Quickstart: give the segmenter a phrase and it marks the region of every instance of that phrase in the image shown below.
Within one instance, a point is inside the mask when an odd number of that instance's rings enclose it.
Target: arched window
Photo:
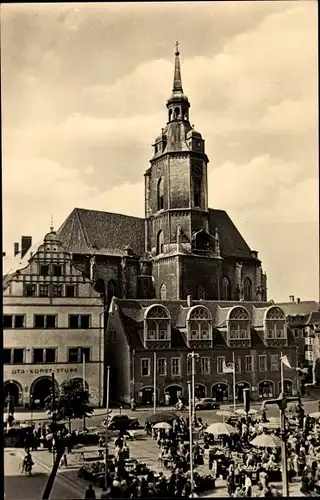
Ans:
[[[169,112],[169,123],[171,121],[172,117],[172,109],[170,109]]]
[[[165,283],[164,285],[163,283],[160,287],[160,300],[164,300],[165,301],[167,297],[167,292]]]
[[[210,311],[206,308],[202,306],[194,306],[191,310],[188,316],[188,330],[190,340],[210,340],[212,336],[211,332],[212,330],[211,326],[212,322],[212,317]]]
[[[243,307],[235,306],[230,311],[227,318],[228,330],[228,335],[231,340],[237,340],[250,339],[250,316],[247,310]]]
[[[231,289],[230,282],[228,277],[224,277],[222,281],[222,291],[221,295],[222,300],[231,300]]]
[[[157,235],[157,255],[162,254],[164,250],[164,239],[163,232],[164,231],[160,230]]]
[[[249,278],[245,278],[244,283],[244,300],[247,301],[251,301],[252,299],[252,284],[250,279]]]
[[[170,321],[171,319],[168,311],[165,307],[158,305],[150,307],[146,314],[147,336],[146,340],[151,340],[155,341],[162,340],[170,340]]]
[[[164,184],[162,179],[161,177],[158,181],[157,188],[157,198],[158,210],[162,210],[164,207]]]
[[[197,296],[198,300],[205,300],[205,291],[201,285],[198,288]]]
[[[180,111],[179,107],[176,107],[174,111],[175,118],[179,118],[180,112]]]
[[[272,307],[268,308],[265,314],[265,333],[267,339],[281,339],[281,338],[285,339],[287,335],[286,332],[286,317],[284,312],[281,308],[274,306],[270,306]]]

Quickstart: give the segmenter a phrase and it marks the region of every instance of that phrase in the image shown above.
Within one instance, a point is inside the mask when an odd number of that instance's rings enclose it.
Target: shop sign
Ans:
[[[33,368],[31,369],[12,369],[12,375],[28,375],[26,374],[35,375],[47,375],[53,373],[57,374],[68,373],[77,373],[77,368],[66,368],[46,369],[42,368],[38,369],[37,368]]]

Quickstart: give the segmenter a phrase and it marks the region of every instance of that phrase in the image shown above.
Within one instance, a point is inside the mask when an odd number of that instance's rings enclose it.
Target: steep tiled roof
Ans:
[[[319,303],[315,301],[300,301],[299,303],[295,302],[278,303],[277,305],[282,308],[286,315],[286,316],[290,316],[310,314],[311,312],[320,310],[319,309]]]
[[[231,256],[229,257],[249,258],[253,259],[251,250],[238,230],[228,215],[224,210],[209,209],[209,230],[210,234],[214,234],[215,228],[218,228],[220,241],[220,251],[222,257]]]
[[[307,324],[311,324],[320,323],[320,311],[314,311],[312,312],[311,312],[307,320]]]
[[[75,253],[93,253],[101,255],[114,255],[119,256],[124,254],[124,250],[126,246],[130,246],[134,253],[138,255],[142,255],[144,251],[145,233],[145,221],[141,218],[100,211],[75,208],[60,228],[58,234],[67,251]]]
[[[252,316],[252,325],[256,327],[258,327],[263,326],[263,322],[264,316],[266,311],[269,306],[267,307],[263,307],[259,308],[257,307],[253,307]]]
[[[114,304],[119,312],[120,317],[129,342],[132,348],[137,348],[142,347],[141,329],[143,325],[144,314],[147,307],[154,304],[162,304],[169,310],[172,321],[172,348],[186,347],[186,345],[183,334],[179,329],[185,328],[187,315],[190,309],[186,301],[161,301],[157,299],[141,300],[118,299],[114,298]],[[192,306],[198,305],[202,305],[208,308],[212,315],[215,327],[215,341],[216,345],[225,345],[225,340],[223,334],[217,329],[222,326],[225,326],[227,315],[231,308],[238,305],[246,308],[253,317],[260,310],[264,312],[272,303],[263,303],[220,301],[192,301]],[[254,334],[255,342],[263,343],[257,332],[253,330]]]
[[[216,326],[218,327],[222,327],[226,326],[226,323],[227,317],[229,313],[232,308],[232,306],[228,307],[222,307],[218,306],[217,309]]]

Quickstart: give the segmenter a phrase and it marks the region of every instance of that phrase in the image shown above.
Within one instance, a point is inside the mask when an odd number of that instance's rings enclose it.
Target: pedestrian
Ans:
[[[90,484],[88,488],[85,493],[85,499],[96,499],[96,497],[95,490],[94,490],[92,485]]]
[[[250,497],[252,496],[252,482],[250,477],[247,473],[246,475],[245,482],[245,496]]]

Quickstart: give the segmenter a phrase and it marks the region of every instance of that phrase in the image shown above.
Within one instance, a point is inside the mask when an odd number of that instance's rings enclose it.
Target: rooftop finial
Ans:
[[[173,91],[183,92],[182,86],[181,75],[180,63],[179,56],[180,55],[179,48],[179,42],[176,42],[175,62],[174,74]]]
[[[53,216],[52,214],[51,217],[51,222],[50,231],[53,232],[54,231]]]

